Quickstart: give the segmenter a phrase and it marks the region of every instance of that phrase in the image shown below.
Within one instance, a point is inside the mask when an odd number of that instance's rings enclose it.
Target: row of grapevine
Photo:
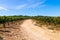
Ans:
[[[60,28],[60,17],[56,17],[46,16],[36,16],[32,17],[36,20],[37,20],[38,25],[39,23],[42,24],[53,25],[55,26],[52,28],[58,28],[56,29]]]
[[[26,19],[32,19],[30,18],[35,19],[41,22],[41,21],[47,23],[49,23],[60,24],[60,17],[55,17],[43,16],[31,16],[33,17],[29,16],[25,16],[19,15],[21,16],[0,16],[0,23],[3,23],[13,21]]]
[[[21,20],[26,19],[30,16],[0,16],[0,23],[10,22],[12,21]]]
[[[41,22],[41,21],[45,23],[51,23],[56,24],[60,24],[60,17],[55,17],[43,16],[34,16],[34,20],[35,19]]]
[[[38,23],[46,24],[53,25],[59,25],[58,27],[60,27],[60,22],[60,17],[56,17],[46,16],[24,16],[21,15],[17,16],[0,16],[0,25],[1,23],[4,24],[6,22],[10,22],[20,20],[29,19],[33,19],[37,20]]]
[[[5,23],[8,23],[8,25],[10,21],[11,22],[19,20],[21,21],[22,20],[30,18],[29,16],[24,16],[20,15],[18,16],[0,16],[0,24],[3,24],[3,27],[6,28]]]

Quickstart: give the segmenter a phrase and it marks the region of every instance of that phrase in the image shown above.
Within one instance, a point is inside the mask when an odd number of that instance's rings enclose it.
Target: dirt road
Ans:
[[[21,26],[22,35],[21,33],[22,36],[23,34],[22,39],[27,40],[60,40],[60,39],[56,37],[60,36],[55,33],[51,33],[50,31],[47,30],[49,29],[44,29],[33,24],[36,24],[32,22],[34,21],[30,20],[26,20],[26,22],[25,20]]]
[[[39,27],[33,24],[36,24],[32,21],[34,20],[28,19],[30,20],[25,20],[20,26],[19,24],[19,29],[13,29],[9,30],[12,31],[9,35],[11,36],[7,36],[3,37],[6,38],[3,40],[60,40],[60,33],[54,33],[47,29],[41,28],[43,27]]]

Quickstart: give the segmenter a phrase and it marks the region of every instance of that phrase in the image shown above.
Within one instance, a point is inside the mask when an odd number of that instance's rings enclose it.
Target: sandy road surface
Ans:
[[[60,40],[58,36],[60,36],[55,33],[50,33],[52,32],[48,31],[48,29],[44,29],[39,27],[35,25],[34,24],[32,20],[26,20],[26,22],[25,20],[21,26],[22,35],[21,33],[22,36],[23,34],[22,39],[27,40]]]
[[[47,29],[42,28],[35,25],[34,26],[35,22],[34,24],[33,20],[29,19],[30,20],[26,20],[20,25],[17,26],[20,28],[16,29],[8,29],[12,32],[10,33],[6,33],[4,37],[3,35],[4,39],[5,40],[60,40],[60,33],[56,32],[56,33],[51,32]]]

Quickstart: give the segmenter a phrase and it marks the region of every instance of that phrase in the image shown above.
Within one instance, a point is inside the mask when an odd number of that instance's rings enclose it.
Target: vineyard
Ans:
[[[46,16],[35,16],[34,19],[37,20],[37,24],[41,25],[39,24],[44,25],[49,25],[47,26],[51,25],[52,27],[48,29],[60,29],[60,17],[56,17]]]
[[[23,16],[19,15],[21,16],[0,16],[0,25],[1,23],[10,22],[20,20],[28,19],[30,17],[28,16]]]
[[[48,25],[52,25],[56,26],[52,28],[60,28],[60,17],[56,17],[46,16],[24,16],[20,15],[18,16],[0,16],[0,24],[5,24],[7,22],[11,22],[19,20],[32,19],[36,20],[37,22],[37,24],[44,24]]]

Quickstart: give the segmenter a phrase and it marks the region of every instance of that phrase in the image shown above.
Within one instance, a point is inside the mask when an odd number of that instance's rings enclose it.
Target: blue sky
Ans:
[[[0,0],[0,15],[27,15],[32,16],[37,15],[50,16],[60,16],[60,0]]]

